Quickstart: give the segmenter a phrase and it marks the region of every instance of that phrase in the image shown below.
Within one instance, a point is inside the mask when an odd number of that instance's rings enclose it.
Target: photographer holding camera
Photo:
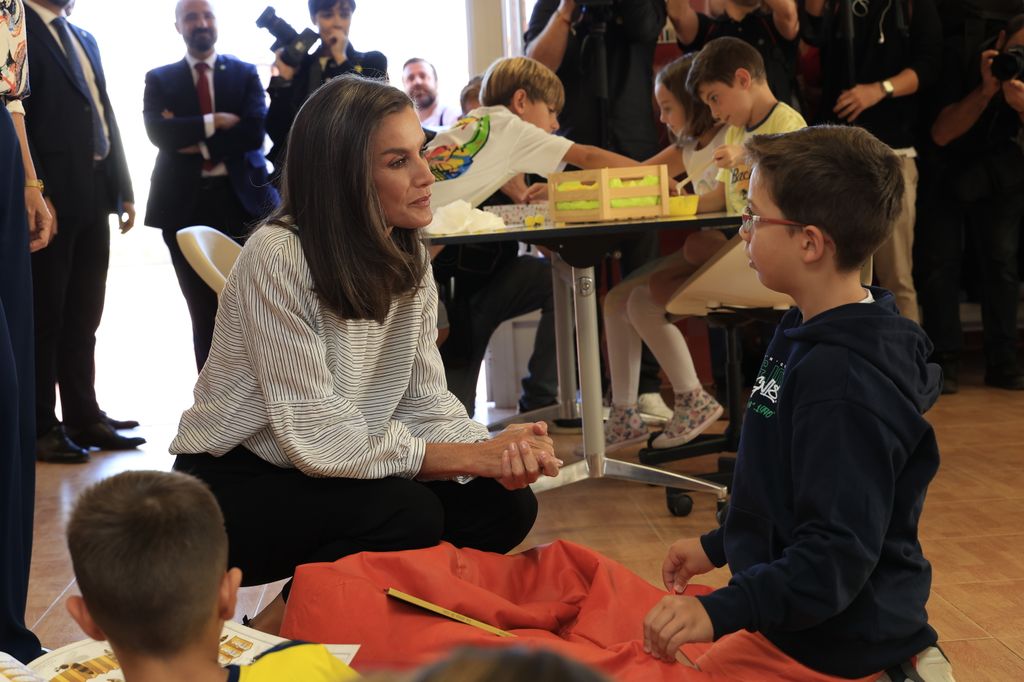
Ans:
[[[308,0],[310,20],[317,28],[321,44],[313,54],[304,53],[296,63],[294,52],[286,48],[276,49],[275,65],[277,76],[272,79],[268,88],[270,102],[266,124],[267,132],[274,145],[268,156],[275,168],[276,177],[284,162],[287,137],[299,109],[309,96],[326,81],[343,74],[353,73],[370,78],[387,80],[387,59],[381,52],[373,51],[364,53],[356,51],[348,40],[349,30],[356,5],[355,0]],[[268,25],[269,30],[280,40],[279,32]],[[262,25],[266,11],[257,24]],[[276,23],[283,24],[280,19],[275,19]],[[284,24],[285,29],[295,32]]]
[[[925,327],[935,346],[935,356],[947,375],[947,392],[956,388],[948,385],[950,375],[955,382],[962,338],[958,302],[961,254],[961,227],[965,225],[977,242],[981,260],[983,341],[986,363],[985,384],[1007,390],[1024,390],[1024,379],[1016,352],[1019,287],[1018,257],[1021,221],[1024,216],[1024,154],[1016,141],[1024,114],[1024,14],[1011,18],[993,42],[989,41],[971,61],[961,60],[967,70],[960,79],[952,69],[944,76],[945,103],[930,131],[935,143],[944,148],[945,160],[941,195],[952,198],[936,212],[929,233],[928,261],[919,264]]]

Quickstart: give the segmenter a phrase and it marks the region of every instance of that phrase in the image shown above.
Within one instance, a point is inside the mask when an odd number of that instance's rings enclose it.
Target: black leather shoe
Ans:
[[[67,428],[68,436],[83,447],[96,447],[102,450],[127,450],[136,448],[146,442],[146,438],[138,437],[126,437],[119,434],[105,421],[99,421],[87,426],[75,428]]]
[[[1009,390],[1024,390],[1024,374],[1018,373],[1001,374],[989,373],[985,374],[984,383],[989,386]]]
[[[62,425],[59,424],[46,433],[36,439],[36,460],[43,462],[73,464],[86,463],[90,459],[88,451],[69,439]]]
[[[137,420],[117,420],[109,417],[105,412],[101,411],[101,419],[104,421],[115,430],[125,430],[137,428],[140,424]]]

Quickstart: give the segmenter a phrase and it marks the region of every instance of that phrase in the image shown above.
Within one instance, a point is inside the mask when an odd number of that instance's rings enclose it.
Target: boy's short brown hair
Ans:
[[[479,101],[483,78],[482,76],[478,75],[470,79],[466,85],[462,89],[460,93],[460,106],[463,113],[468,113],[467,103],[471,98]]]
[[[656,76],[656,82],[666,88],[679,103],[682,108],[686,123],[686,129],[679,131],[680,139],[675,142],[680,145],[687,139],[696,139],[715,127],[716,123],[709,107],[697,97],[691,94],[686,88],[687,78],[696,57],[697,53],[688,53],[674,60],[663,67]]]
[[[849,126],[817,126],[781,134],[752,136],[745,144],[748,162],[755,168],[772,199],[786,219],[819,227],[836,243],[836,268],[842,272],[859,269],[891,235],[894,222],[902,210],[904,187],[901,159],[887,146],[862,128]]]
[[[719,82],[731,87],[734,81],[735,73],[740,68],[747,70],[755,81],[766,82],[767,78],[764,61],[758,50],[744,40],[732,37],[721,37],[710,41],[698,53],[691,66],[686,81],[686,88],[695,97],[700,98],[699,90],[701,86]]]
[[[557,75],[546,66],[535,60],[525,57],[512,57],[495,60],[484,74],[480,94],[481,104],[485,106],[510,105],[515,92],[520,89],[524,89],[530,101],[546,103],[560,113],[564,105],[564,88]]]
[[[219,588],[227,567],[227,537],[220,508],[210,490],[200,481],[183,473],[149,471],[130,471],[108,478],[90,487],[78,498],[67,529],[68,543],[76,578],[91,617],[117,647],[156,656],[170,656],[180,652],[205,632],[216,615]]]

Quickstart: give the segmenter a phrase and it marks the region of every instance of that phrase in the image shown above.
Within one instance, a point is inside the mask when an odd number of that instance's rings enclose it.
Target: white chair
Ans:
[[[209,226],[198,225],[181,229],[176,234],[177,242],[186,260],[203,281],[220,296],[231,268],[241,252],[241,246],[227,235]]]

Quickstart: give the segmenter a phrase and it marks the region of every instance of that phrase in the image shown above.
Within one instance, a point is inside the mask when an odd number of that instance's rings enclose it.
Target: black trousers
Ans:
[[[102,163],[94,169],[93,178],[83,178],[82,182],[92,182],[95,189],[90,195],[97,198],[92,206],[81,207],[80,213],[73,216],[58,215],[58,233],[47,247],[31,255],[34,294],[36,371],[36,426],[38,434],[46,433],[58,423],[55,413],[56,387],[59,383],[63,421],[73,427],[85,426],[101,419],[94,388],[96,332],[100,323],[104,306],[110,247],[108,212],[98,198],[105,194],[105,171]]]
[[[194,225],[204,225],[212,227],[234,238],[241,243],[248,229],[247,224],[252,218],[239,201],[227,177],[203,178],[195,211],[187,225],[182,225],[175,229],[165,229],[162,236],[168,248],[179,285],[187,305],[192,324],[194,350],[197,368],[201,370],[210,352],[218,302],[216,294],[195,272],[185,259],[176,241],[176,230]]]
[[[174,468],[203,480],[211,488],[223,511],[229,540],[229,564],[243,571],[243,585],[264,584],[292,576],[297,565],[314,562],[328,562],[362,551],[394,551],[434,546],[443,540],[455,545],[505,554],[519,544],[532,528],[537,512],[537,501],[529,488],[509,492],[493,479],[478,478],[465,485],[447,481],[426,482],[397,478],[372,479],[312,478],[295,469],[276,468],[240,446],[220,458],[205,454],[177,456]]]
[[[25,663],[41,654],[39,640],[25,627],[24,616],[28,589],[33,525],[35,478],[34,358],[31,272],[24,198],[24,180],[19,143],[7,109],[0,100],[0,649]]]
[[[959,296],[965,227],[976,240],[979,271],[982,276],[982,307],[983,341],[987,372],[991,374],[1014,374],[1020,371],[1017,353],[1017,325],[1020,276],[1018,265],[1021,223],[1024,218],[1024,194],[1018,191],[1003,193],[969,205],[947,200],[934,202],[918,222],[921,248],[915,251],[915,273],[923,313],[922,326],[932,340],[937,354],[957,355],[963,346],[959,314]]]
[[[557,361],[555,349],[554,315],[552,293],[551,266],[549,260],[528,256],[519,256],[498,269],[487,283],[475,291],[445,303],[451,324],[449,337],[440,349],[445,368],[448,389],[462,402],[470,416],[474,415],[477,385],[481,364],[491,337],[498,326],[505,321],[536,310],[541,310],[533,351],[528,363],[528,375],[522,379],[523,390],[520,404],[527,410],[551,404],[557,400]]]

